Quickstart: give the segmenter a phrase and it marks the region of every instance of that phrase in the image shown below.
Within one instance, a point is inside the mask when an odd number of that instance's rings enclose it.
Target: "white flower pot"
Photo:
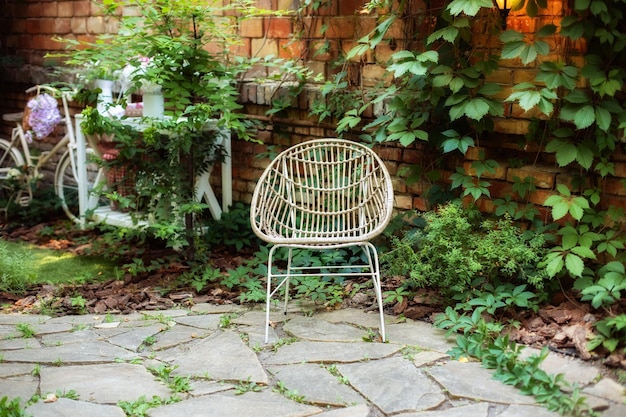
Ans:
[[[161,91],[155,92],[143,92],[143,117],[163,118],[164,114],[164,97]]]
[[[112,92],[114,81],[110,80],[100,79],[95,80],[96,86],[102,92],[98,94],[97,103],[97,109],[99,113],[104,114],[113,102],[113,96]]]

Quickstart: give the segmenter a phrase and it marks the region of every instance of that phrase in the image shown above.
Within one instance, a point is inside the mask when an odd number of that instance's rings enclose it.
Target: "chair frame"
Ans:
[[[268,253],[268,265],[265,332],[265,344],[269,339],[271,297],[284,286],[285,290],[284,313],[286,314],[289,296],[289,285],[291,277],[322,276],[327,277],[370,276],[373,282],[380,316],[380,333],[382,341],[386,341],[382,297],[380,268],[377,250],[370,240],[382,233],[391,219],[394,199],[392,181],[384,162],[373,150],[362,144],[341,139],[326,138],[307,141],[291,147],[279,154],[267,167],[256,185],[252,199],[250,216],[252,229],[259,238],[273,245]],[[310,267],[293,266],[293,249],[325,250],[342,248],[352,246],[361,247],[367,263],[356,265],[323,266],[327,271],[320,271],[320,266]],[[287,266],[282,269],[274,268],[273,259],[277,249],[288,248]],[[276,278],[278,284],[272,290],[272,283]]]

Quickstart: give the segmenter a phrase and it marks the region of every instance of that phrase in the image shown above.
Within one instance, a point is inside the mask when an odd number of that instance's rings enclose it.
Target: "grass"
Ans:
[[[29,278],[31,284],[49,283],[52,284],[63,284],[82,283],[87,281],[102,280],[110,279],[115,277],[116,264],[100,257],[88,256],[78,256],[65,251],[42,248],[26,243],[10,242],[2,240],[2,244],[6,246],[7,252],[16,254],[23,253],[32,261],[32,274]]]

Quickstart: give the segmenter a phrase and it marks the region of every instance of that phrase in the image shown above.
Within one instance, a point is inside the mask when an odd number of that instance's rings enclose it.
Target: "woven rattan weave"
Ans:
[[[269,339],[270,298],[284,285],[285,289],[285,312],[287,307],[290,278],[311,275],[328,277],[369,276],[373,279],[380,316],[380,334],[383,341],[385,337],[379,264],[377,250],[369,241],[382,232],[391,219],[393,207],[393,191],[390,176],[383,162],[376,153],[362,144],[340,139],[318,139],[305,142],[287,149],[275,158],[265,170],[255,188],[251,206],[251,222],[254,233],[265,241],[272,244],[268,259],[266,322],[265,342]],[[322,272],[320,266],[297,266],[292,260],[293,249],[331,250],[348,246],[358,246],[363,249],[367,262],[362,265],[324,266]],[[288,248],[287,267],[281,269],[272,263],[275,252],[280,247]],[[280,279],[278,285],[272,288],[274,278]]]

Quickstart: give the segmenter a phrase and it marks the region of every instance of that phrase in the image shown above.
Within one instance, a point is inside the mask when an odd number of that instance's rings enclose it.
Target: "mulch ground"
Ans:
[[[41,285],[31,289],[26,294],[18,295],[0,292],[0,305],[4,305],[4,311],[20,311],[33,313],[54,312],[57,316],[85,312],[92,314],[127,313],[144,310],[159,310],[205,302],[217,304],[238,303],[238,293],[216,284],[204,289],[199,293],[190,288],[181,287],[177,279],[189,269],[179,261],[171,261],[154,271],[133,276],[127,274],[121,279],[112,279],[96,283],[63,286]],[[626,356],[620,352],[611,354],[599,348],[591,352],[587,350],[587,343],[592,335],[593,323],[605,317],[606,312],[593,310],[589,304],[579,302],[573,294],[559,292],[536,313],[528,311],[512,311],[502,316],[503,320],[514,317],[521,324],[510,331],[510,338],[520,343],[539,348],[547,346],[554,351],[602,364],[611,369],[626,369]],[[6,240],[24,241],[43,247],[85,255],[101,236],[95,231],[81,231],[67,227],[67,222],[54,221],[33,226],[0,226],[0,237]],[[430,322],[442,309],[435,293],[423,289],[414,297],[387,307],[387,313]],[[209,262],[223,271],[234,269],[245,261],[246,253],[233,253],[225,249],[218,249],[211,252]],[[168,249],[153,247],[139,254],[130,254],[129,260],[134,256],[141,256],[148,265],[151,259],[157,259],[177,254]],[[371,308],[374,300],[364,293],[357,293],[352,298],[344,300],[343,307],[348,306]],[[383,283],[383,292],[397,288],[401,283],[400,278],[386,277]],[[85,301],[84,306],[74,306],[72,302],[79,294]],[[618,308],[626,312],[626,300],[622,299]]]

